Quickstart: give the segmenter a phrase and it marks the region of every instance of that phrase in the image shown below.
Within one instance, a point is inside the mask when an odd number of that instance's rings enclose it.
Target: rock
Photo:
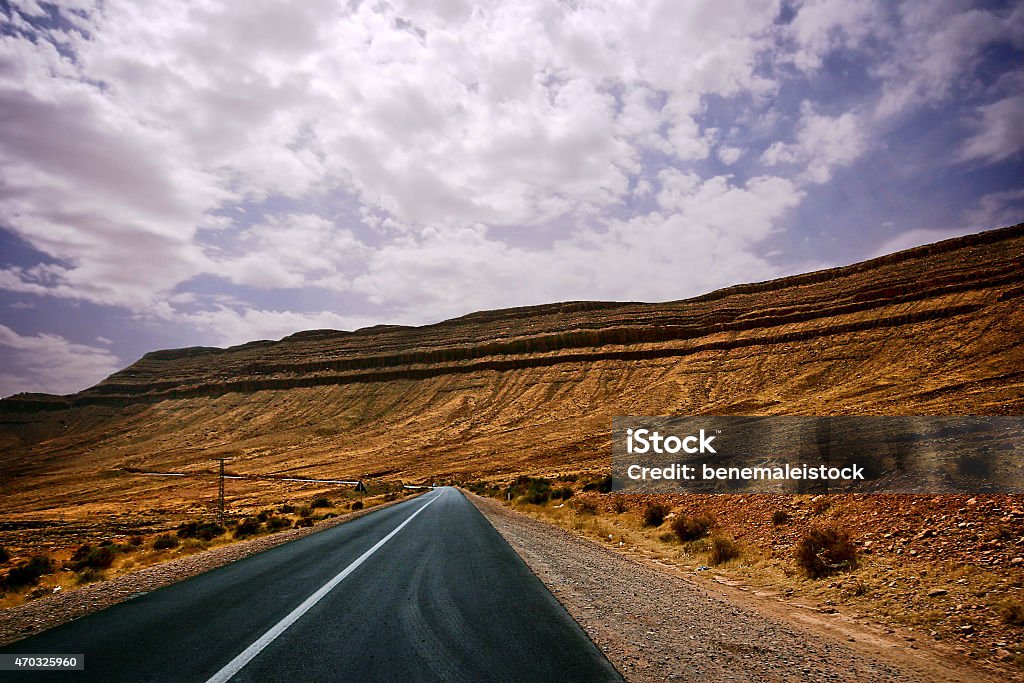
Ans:
[[[1019,556],[1010,560],[1011,567],[1012,566],[1019,566],[1023,564],[1024,564],[1024,557],[1019,557]]]
[[[927,594],[928,597],[937,597],[947,595],[948,591],[945,589],[939,588],[935,588],[928,591]]]

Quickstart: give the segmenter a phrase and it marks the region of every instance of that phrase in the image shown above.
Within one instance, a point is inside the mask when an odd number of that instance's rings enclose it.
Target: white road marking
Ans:
[[[242,652],[206,681],[206,683],[226,683],[273,641],[307,612],[359,566],[398,533],[427,507],[443,495],[443,490],[416,511],[397,527],[324,585]]]

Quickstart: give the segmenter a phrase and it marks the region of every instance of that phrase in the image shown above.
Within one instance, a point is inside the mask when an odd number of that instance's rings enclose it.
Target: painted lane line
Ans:
[[[226,683],[273,641],[307,612],[366,560],[397,534],[419,514],[443,494],[437,495],[409,516],[406,520],[359,557],[271,628],[252,644],[206,681],[206,683]]]

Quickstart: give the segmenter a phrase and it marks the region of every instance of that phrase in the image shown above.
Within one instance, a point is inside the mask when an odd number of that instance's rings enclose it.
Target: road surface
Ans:
[[[483,516],[456,489],[444,488],[144,595],[0,649],[5,654],[85,654],[85,671],[56,673],[0,672],[0,680],[61,681],[196,681],[200,683],[298,681],[540,681],[601,681],[622,679],[576,623]]]

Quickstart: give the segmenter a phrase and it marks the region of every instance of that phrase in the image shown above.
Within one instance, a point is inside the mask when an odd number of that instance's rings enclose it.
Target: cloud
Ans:
[[[978,159],[989,163],[997,162],[1018,155],[1024,148],[1024,128],[1020,125],[1024,117],[1024,95],[1014,95],[978,108],[978,118],[974,124],[975,133],[962,144],[959,153],[959,159],[965,161]]]
[[[1024,188],[1006,191],[990,193],[983,195],[974,206],[965,211],[962,217],[962,226],[970,231],[974,231],[1004,227],[1024,222]]]
[[[344,275],[366,259],[368,249],[351,231],[315,214],[295,213],[268,216],[261,222],[242,231],[234,244],[240,253],[236,256],[210,256],[217,264],[217,273],[232,282],[264,289],[283,288],[318,287],[339,291],[348,290],[348,280]]]
[[[46,333],[29,336],[20,335],[7,326],[0,324],[0,356],[4,357],[4,370],[0,372],[0,397],[22,392],[42,392],[60,394],[71,393],[92,385],[116,371],[120,364],[119,359],[104,348],[73,343],[60,336]]]
[[[763,153],[761,159],[766,165],[793,164],[805,167],[799,177],[804,182],[819,184],[829,181],[835,169],[848,165],[861,156],[868,149],[868,137],[866,127],[860,116],[853,112],[847,112],[835,117],[817,114],[810,102],[804,102],[802,115],[797,129],[795,143],[775,142]]]
[[[1011,2],[1011,9],[983,9],[969,6],[961,2],[919,2],[897,4],[893,23],[881,30],[889,46],[887,58],[878,60],[871,69],[884,81],[882,96],[877,101],[876,115],[885,118],[901,114],[923,104],[941,102],[960,92],[969,92],[978,66],[984,59],[986,50],[997,45],[1024,46],[1024,7]]]

